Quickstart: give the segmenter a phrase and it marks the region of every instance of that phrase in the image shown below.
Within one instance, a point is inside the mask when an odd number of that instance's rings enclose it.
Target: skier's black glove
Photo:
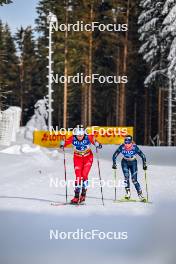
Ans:
[[[99,144],[100,145],[96,148],[101,149],[102,149],[102,144]]]
[[[143,170],[147,170],[147,166],[145,162],[143,165]]]
[[[97,142],[96,140],[95,145],[95,147],[98,149],[102,149],[102,144]]]
[[[65,142],[63,141],[61,141],[60,144],[60,149],[64,149]]]
[[[112,169],[117,169],[117,165],[115,164],[113,164],[112,167]]]

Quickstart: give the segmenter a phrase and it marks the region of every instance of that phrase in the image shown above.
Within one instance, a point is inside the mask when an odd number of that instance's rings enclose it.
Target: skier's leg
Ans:
[[[91,151],[90,154],[85,156],[84,157],[83,162],[84,162],[83,166],[82,175],[84,181],[87,181],[88,179],[88,175],[92,166],[93,160],[93,155]]]
[[[76,203],[79,201],[80,189],[81,191],[82,178],[83,164],[83,160],[82,156],[74,155],[74,168],[76,177],[75,184],[75,195],[74,197],[71,201],[71,202]]]
[[[88,184],[88,180],[84,181],[83,179],[82,188],[80,199],[80,203],[85,201],[86,195]]]
[[[86,193],[88,185],[88,175],[90,171],[93,161],[93,156],[92,151],[89,155],[85,156],[84,157],[84,162],[82,174],[83,180],[82,191],[80,199],[81,201],[85,201]]]
[[[128,162],[124,159],[122,159],[121,164],[122,169],[124,176],[125,189],[126,191],[127,197],[128,195],[130,199],[130,185],[129,176],[130,178],[129,169]]]
[[[139,183],[137,179],[138,173],[137,160],[134,160],[129,163],[131,163],[130,165],[130,169],[131,173],[132,181],[139,196],[140,195],[142,194],[142,191]]]

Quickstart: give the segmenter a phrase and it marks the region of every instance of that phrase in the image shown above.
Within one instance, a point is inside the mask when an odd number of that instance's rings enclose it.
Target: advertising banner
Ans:
[[[96,140],[102,144],[121,144],[123,141],[125,136],[128,135],[132,135],[133,137],[133,127],[107,127],[97,126],[87,127],[86,132],[88,134],[92,134],[94,135]],[[73,135],[71,131],[61,131],[57,130],[59,131],[53,131],[52,133],[49,131],[35,131],[34,134],[33,140],[34,144],[49,148],[56,148],[60,145],[60,141],[68,138]]]

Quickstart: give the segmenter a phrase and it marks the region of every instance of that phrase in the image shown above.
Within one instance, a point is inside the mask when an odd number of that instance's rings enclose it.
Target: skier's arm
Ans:
[[[146,157],[144,153],[140,150],[138,146],[136,146],[136,153],[142,158],[143,164],[143,169],[146,170],[147,168],[146,161]]]
[[[112,159],[113,163],[113,164],[112,168],[115,169],[116,169],[117,165],[116,167],[116,161],[117,157],[121,152],[122,148],[121,144],[118,149],[117,149],[113,155]]]
[[[64,148],[71,144],[72,144],[73,138],[73,136],[70,136],[69,138],[64,141],[64,140],[61,141],[60,146],[62,148]]]
[[[96,140],[95,139],[93,135],[88,135],[89,141],[90,139],[91,144],[95,145],[95,147],[101,149],[102,148],[102,144],[100,143]]]

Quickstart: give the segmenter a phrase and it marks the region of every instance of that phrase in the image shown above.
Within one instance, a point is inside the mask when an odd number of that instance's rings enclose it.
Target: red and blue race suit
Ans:
[[[120,145],[118,149],[115,152],[112,159],[113,159],[113,164],[116,164],[116,160],[118,155],[121,154],[123,155],[123,158],[121,162],[122,169],[124,176],[125,180],[126,190],[130,190],[130,180],[129,182],[130,174],[131,172],[131,175],[132,181],[135,187],[138,194],[142,193],[141,192],[141,188],[139,183],[137,179],[138,168],[137,164],[136,155],[138,155],[142,158],[143,164],[146,163],[146,158],[144,154],[139,148],[137,145],[132,143],[132,144],[128,146],[124,144]]]
[[[73,156],[75,175],[76,173],[76,179],[75,183],[78,187],[78,189],[82,183],[83,185],[84,186],[82,187],[87,188],[88,182],[88,175],[90,171],[93,161],[93,154],[90,148],[91,144],[95,145],[94,136],[92,135],[84,135],[84,138],[80,141],[78,140],[76,136],[72,136],[65,141],[64,147],[65,147],[71,144],[74,148],[74,156]]]

